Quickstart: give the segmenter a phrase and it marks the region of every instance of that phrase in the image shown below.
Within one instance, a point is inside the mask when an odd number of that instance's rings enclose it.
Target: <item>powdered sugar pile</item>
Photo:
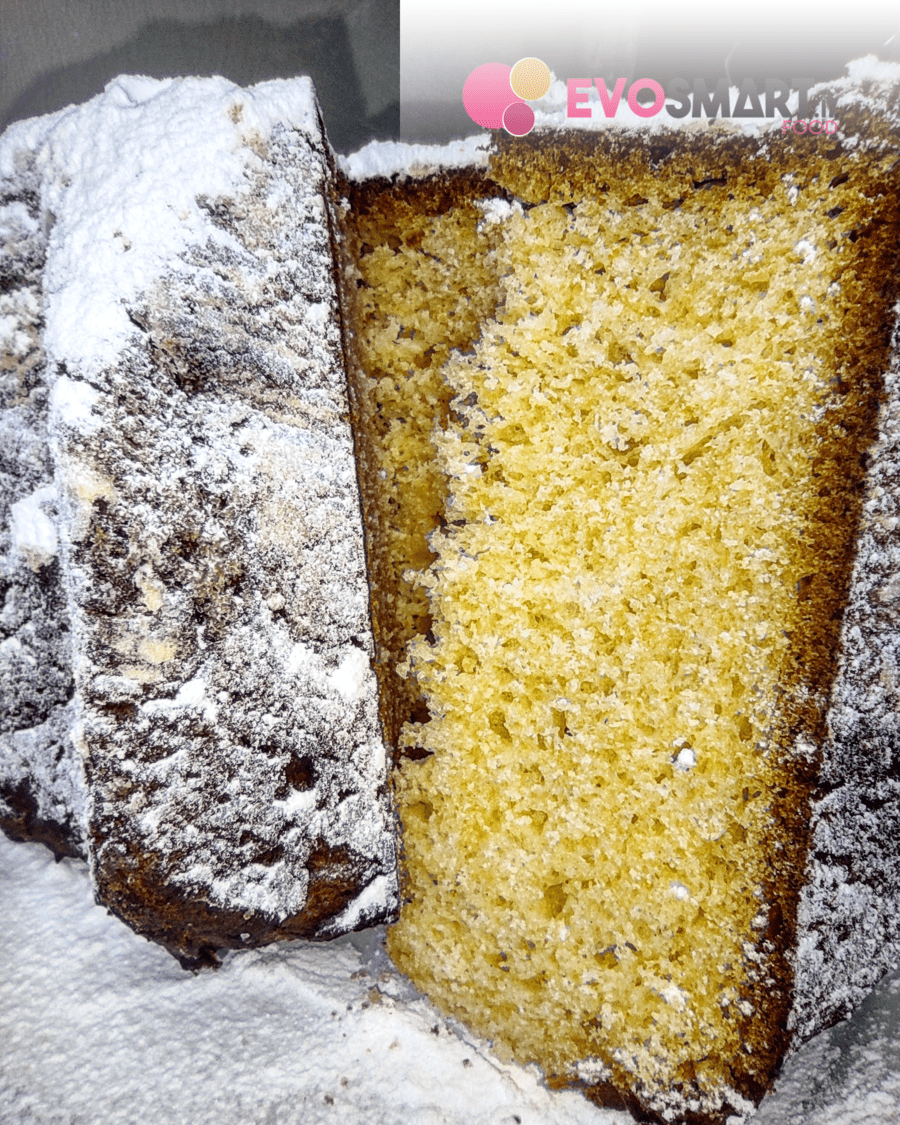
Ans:
[[[4,904],[4,939],[0,946],[0,1121],[5,1125],[138,1125],[170,1125],[175,1120],[197,1125],[527,1125],[634,1125],[629,1114],[594,1108],[575,1091],[547,1091],[534,1070],[500,1062],[488,1047],[439,1015],[394,970],[383,953],[381,928],[322,945],[296,943],[231,954],[218,973],[185,974],[163,950],[138,938],[92,903],[86,868],[70,860],[55,865],[48,852],[35,845],[13,845],[0,834],[0,899]],[[753,1122],[763,1125],[895,1125],[900,1116],[900,974],[893,975],[866,1001],[852,1020],[817,1037],[792,1058]]]
[[[482,133],[444,145],[410,144],[392,141],[386,142],[373,141],[357,152],[338,159],[342,169],[351,180],[363,180],[380,176],[387,178],[398,173],[408,177],[425,174],[438,168],[444,169],[486,167],[490,145],[490,134]]]
[[[49,329],[44,345],[52,352],[60,348],[88,374],[113,361],[135,329],[125,313],[140,291],[195,239],[202,215],[197,198],[227,195],[246,183],[247,139],[267,137],[276,123],[284,121],[313,136],[318,130],[310,80],[264,83],[254,91],[245,91],[222,79],[151,79],[123,75],[110,83],[104,94],[87,105],[18,124],[9,131],[0,159],[0,176],[12,172],[18,151],[40,150],[38,171],[46,187],[45,212],[55,215],[45,284]],[[153,239],[139,236],[152,230]]]

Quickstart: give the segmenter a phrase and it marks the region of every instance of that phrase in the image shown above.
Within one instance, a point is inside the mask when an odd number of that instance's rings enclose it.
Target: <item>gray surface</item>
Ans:
[[[313,78],[331,142],[338,151],[350,152],[372,138],[387,139],[399,133],[399,0],[0,0],[0,131],[12,121],[50,112],[95,96],[113,77],[127,72],[159,77],[218,74],[246,86],[271,78],[308,74]]]

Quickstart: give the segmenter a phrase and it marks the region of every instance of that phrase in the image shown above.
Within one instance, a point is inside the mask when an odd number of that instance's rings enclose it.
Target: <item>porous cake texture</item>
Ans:
[[[43,274],[43,336],[54,497],[74,673],[73,759],[87,788],[86,837],[97,897],[137,931],[166,945],[187,966],[215,962],[215,950],[295,937],[327,938],[391,916],[396,904],[395,841],[378,707],[361,518],[334,277],[331,222],[326,203],[331,160],[308,80],[242,91],[223,81],[152,82],[122,78],[94,103],[60,117],[41,139],[37,216],[49,235]],[[46,585],[59,566],[19,552]],[[32,737],[35,776],[46,773],[47,750]],[[39,504],[44,477],[17,486]]]
[[[366,513],[371,526],[368,557],[385,728],[394,746],[405,722],[428,717],[415,679],[397,674],[411,640],[431,630],[431,611],[426,590],[405,576],[425,570],[436,557],[427,539],[442,518],[447,488],[446,472],[435,456],[433,429],[445,426],[453,392],[442,371],[452,351],[469,349],[498,304],[499,283],[492,256],[498,245],[498,229],[480,222],[485,199],[501,190],[475,169],[466,168],[447,181],[412,183],[401,192],[363,191],[352,194],[351,211],[343,206],[346,249],[343,289],[357,448]]]
[[[594,1099],[658,1121],[737,1122],[753,1111],[791,1042],[840,1017],[900,955],[896,835],[895,640],[883,651],[898,594],[890,583],[895,429],[890,362],[898,285],[897,134],[888,116],[855,106],[841,116],[846,138],[751,137],[713,128],[675,133],[540,134],[501,143],[478,187],[457,172],[347,184],[353,231],[346,289],[354,300],[361,395],[381,424],[373,436],[370,532],[404,544],[403,563],[375,594],[402,619],[378,636],[390,652],[402,630],[420,629],[395,672],[423,699],[401,733],[396,792],[403,824],[405,908],[388,941],[393,958],[436,1002],[521,1062],[538,1062],[554,1084],[580,1083]],[[479,302],[480,325],[457,314],[459,294]],[[436,462],[421,496],[404,485],[426,472],[413,458]],[[865,546],[853,571],[860,522]],[[465,202],[445,208],[459,186]]]

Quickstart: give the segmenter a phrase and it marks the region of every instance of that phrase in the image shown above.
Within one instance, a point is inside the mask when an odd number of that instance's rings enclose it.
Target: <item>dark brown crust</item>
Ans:
[[[376,177],[363,181],[350,181],[343,177],[338,181],[337,191],[349,201],[351,215],[363,217],[375,210],[382,211],[401,203],[433,216],[445,214],[455,207],[473,200],[496,197],[510,198],[509,194],[488,172],[470,167],[456,171],[440,171],[416,179],[395,175],[391,177]]]
[[[280,940],[325,940],[334,936],[325,925],[362,891],[375,872],[374,865],[345,847],[331,848],[321,839],[308,858],[309,886],[303,911],[280,921],[255,913],[249,918],[241,911],[222,909],[171,886],[156,856],[137,854],[132,847],[123,855],[105,850],[94,874],[104,906],[139,934],[164,946],[186,970],[220,966],[219,953],[224,950],[254,948]],[[363,919],[355,929],[372,923]]]
[[[411,214],[435,218],[461,206],[470,205],[474,199],[509,198],[509,193],[485,172],[470,168],[457,171],[445,171],[414,179],[399,176],[379,177],[360,182],[339,178],[335,187],[335,213],[348,215],[343,221],[345,238],[338,244],[342,266],[339,282],[344,334],[344,349],[357,458],[357,469],[367,528],[367,564],[369,568],[373,626],[380,653],[377,667],[381,692],[381,716],[389,745],[396,750],[401,729],[406,722],[421,723],[429,719],[425,700],[408,681],[401,681],[393,669],[402,655],[392,643],[389,600],[378,593],[393,588],[383,558],[376,546],[380,536],[377,496],[376,458],[373,441],[376,423],[372,415],[372,405],[361,384],[365,375],[355,338],[355,327],[359,321],[357,296],[350,279],[360,259],[371,249],[364,241],[369,226],[395,250],[406,243],[405,221]],[[469,338],[453,338],[453,346],[464,347],[472,343]],[[406,750],[404,756],[415,756],[416,750]]]
[[[62,822],[40,817],[38,803],[26,780],[21,780],[16,784],[8,782],[0,785],[0,799],[10,810],[9,814],[0,814],[0,829],[14,842],[32,842],[41,844],[52,850],[57,862],[64,858],[84,858],[81,841],[70,820]]]
[[[588,1099],[598,1107],[629,1112],[640,1125],[669,1125],[662,1118],[654,1114],[648,1114],[641,1105],[640,1101],[629,1090],[623,1090],[609,1082],[599,1082],[583,1088],[583,1092]]]

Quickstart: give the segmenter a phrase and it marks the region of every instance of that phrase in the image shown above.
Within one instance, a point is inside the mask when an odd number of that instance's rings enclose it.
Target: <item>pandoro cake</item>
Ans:
[[[345,289],[356,374],[375,621],[387,726],[399,739],[395,791],[403,828],[403,911],[387,942],[395,962],[437,1003],[519,1062],[538,1062],[552,1084],[578,1083],[600,1105],[627,1105],[641,1120],[736,1123],[753,1110],[789,1047],[847,1014],[900,954],[896,634],[897,470],[898,125],[896,89],[849,81],[836,89],[839,136],[754,135],[707,125],[685,131],[544,132],[496,140],[486,166],[383,173],[384,151],[349,165]]]
[[[4,428],[13,451],[4,483],[5,620],[0,826],[89,860],[99,901],[192,967],[215,962],[215,950],[293,937],[326,937],[394,916],[397,810],[403,907],[387,943],[396,963],[436,1003],[511,1057],[644,1120],[735,1125],[751,1115],[789,1049],[851,1011],[900,955],[897,734],[897,393],[898,117],[896,83],[855,75],[833,89],[839,134],[801,137],[702,124],[682,130],[548,131],[428,154],[387,146],[334,167],[306,80],[240,90],[223,81],[119,79],[91,106],[13,127],[0,147],[4,192]],[[88,133],[97,154],[79,164]]]
[[[328,938],[393,916],[397,905],[395,832],[374,671],[362,524],[347,400],[327,198],[332,162],[309,79],[244,91],[222,80],[153,81],[123,77],[91,104],[11,128],[0,151],[4,188],[4,323],[10,343],[4,370],[6,604],[0,822],[8,833],[88,858],[98,899],[141,934],[161,942],[188,967],[216,962],[216,949],[259,945],[280,938]]]

